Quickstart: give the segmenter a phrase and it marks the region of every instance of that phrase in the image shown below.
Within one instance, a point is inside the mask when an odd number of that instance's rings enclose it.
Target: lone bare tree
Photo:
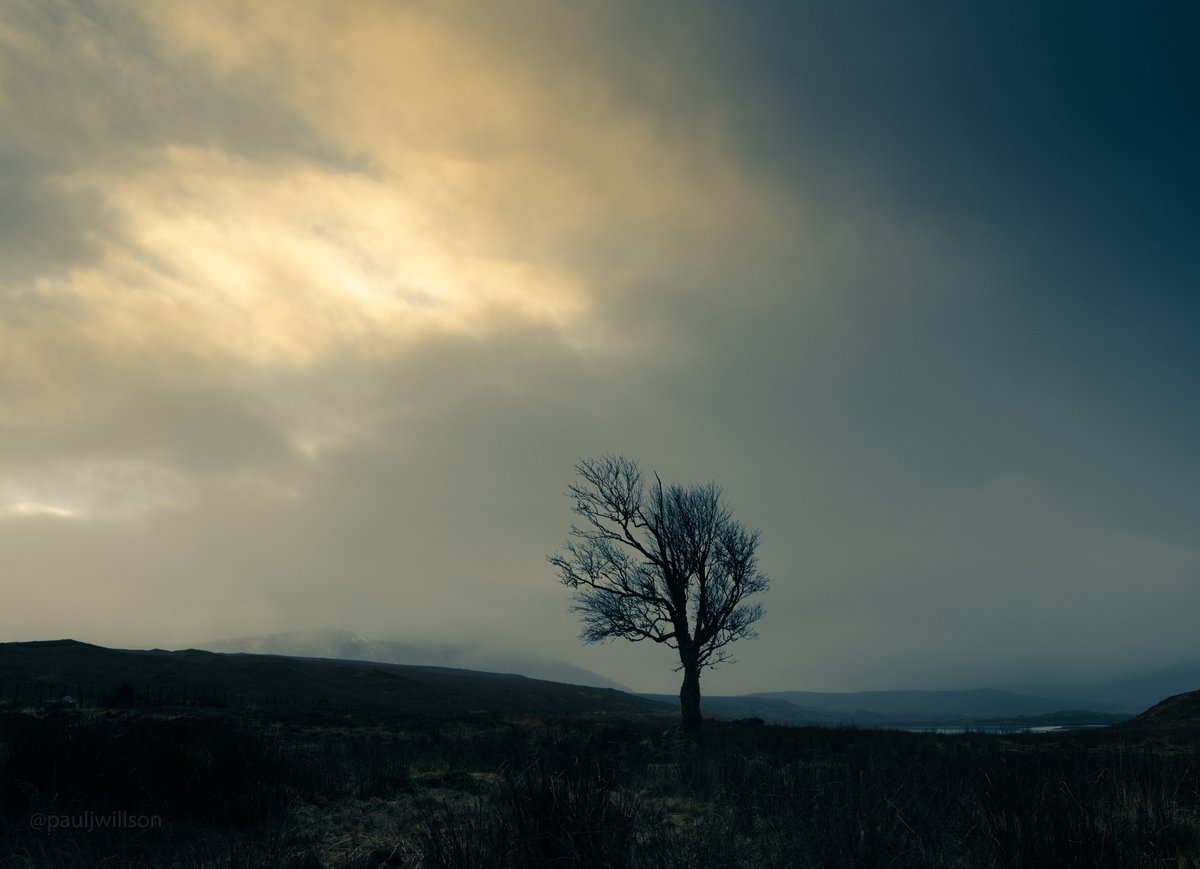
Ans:
[[[767,589],[770,581],[757,570],[758,531],[749,531],[733,519],[715,482],[700,486],[663,485],[657,474],[647,486],[638,463],[621,457],[606,456],[600,459],[585,458],[576,467],[578,479],[567,492],[582,523],[573,526],[562,550],[548,559],[559,570],[561,582],[575,591],[573,610],[582,616],[582,640],[594,643],[613,638],[660,643],[677,650],[683,677],[680,698],[683,727],[693,730],[701,725],[699,676],[703,668],[730,661],[726,646],[737,640],[757,636],[751,627],[765,614],[761,603],[745,601]]]

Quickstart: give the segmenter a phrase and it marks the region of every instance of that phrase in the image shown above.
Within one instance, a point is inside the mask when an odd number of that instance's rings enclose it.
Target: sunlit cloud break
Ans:
[[[0,519],[7,518],[37,518],[70,519],[82,518],[73,510],[35,502],[25,501],[10,505],[6,508],[0,508]]]
[[[431,333],[484,333],[517,319],[565,325],[583,306],[576,279],[565,273],[514,260],[457,251],[443,242],[450,228],[438,227],[397,181],[300,164],[263,166],[216,151],[172,147],[135,173],[117,176],[102,172],[78,173],[60,182],[69,188],[98,191],[117,218],[97,264],[73,271],[65,281],[41,286],[42,293],[71,297],[87,311],[84,330],[94,342],[125,353],[174,351],[202,358],[214,356],[248,364],[307,366],[333,350],[350,348],[376,354]]]
[[[192,500],[191,488],[182,475],[167,467],[143,461],[122,461],[80,460],[59,462],[49,467],[0,470],[0,519],[38,518],[85,520],[125,523],[142,521],[148,514],[161,509],[183,507]]]

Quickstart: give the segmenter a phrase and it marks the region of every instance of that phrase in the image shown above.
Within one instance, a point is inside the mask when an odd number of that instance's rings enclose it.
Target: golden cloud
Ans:
[[[269,165],[242,160],[220,151],[169,148],[135,174],[80,173],[63,181],[73,188],[87,188],[101,195],[121,228],[103,244],[99,262],[73,272],[67,282],[41,287],[45,295],[68,295],[87,306],[85,334],[90,343],[124,353],[154,353],[166,346],[191,359],[217,357],[257,365],[308,366],[336,348],[381,351],[427,332],[486,331],[514,318],[562,324],[583,304],[579,289],[569,274],[510,259],[469,255],[442,243],[445,231],[419,203],[419,195],[394,178],[330,170],[309,164]]]
[[[166,507],[181,507],[192,498],[189,484],[176,472],[159,464],[130,460],[91,460],[61,462],[38,468],[5,468],[0,476],[0,519],[57,519],[119,521],[124,522],[139,521],[149,512]]]
[[[214,99],[232,89],[252,89],[291,107],[337,159],[278,154],[247,156],[214,146],[140,144],[97,150],[97,165],[62,169],[57,191],[101,201],[108,221],[90,229],[94,260],[32,287],[37,317],[2,329],[25,383],[60,381],[65,361],[48,347],[177,369],[205,362],[305,368],[338,351],[387,355],[435,333],[490,334],[515,323],[546,325],[567,335],[591,328],[585,314],[598,291],[649,262],[779,231],[778,203],[746,180],[726,154],[719,123],[673,125],[611,82],[621,59],[591,37],[594,20],[554,4],[530,6],[519,16],[472,4],[226,2],[203,5],[131,3],[111,24],[128,28],[131,9],[148,22],[164,77],[173,75],[171,64],[199,63],[213,71]]]
[[[265,83],[335,147],[424,190],[418,206],[435,210],[444,231],[442,242],[459,250],[560,262],[578,248],[619,237],[621,253],[633,257],[733,235],[748,237],[778,231],[780,199],[747,178],[731,156],[727,132],[710,106],[672,106],[688,123],[674,123],[661,106],[642,101],[637,81],[617,84],[628,62],[627,45],[604,40],[603,7],[584,9],[552,2],[507,6],[466,3],[313,3],[223,2],[217,8],[148,4],[145,12],[165,41],[182,53],[203,59],[228,83]]]
[[[71,148],[45,189],[62,202],[87,203],[87,258],[48,264],[40,280],[7,290],[0,330],[0,424],[14,430],[75,426],[146,383],[252,379],[259,370],[306,370],[349,354],[371,360],[401,354],[439,335],[484,337],[531,325],[556,331],[574,347],[621,353],[627,336],[599,335],[601,295],[732,250],[742,256],[753,239],[788,237],[795,229],[781,200],[742,174],[717,116],[703,107],[674,122],[623,76],[623,46],[597,30],[603,6],[580,11],[553,3],[522,6],[519,14],[476,4],[223,2],[206,5],[127,2],[117,13],[62,26],[87,37],[89,65],[55,92],[60,103],[85,102],[88,83],[110,95],[105,105],[139,104],[121,57],[95,50],[107,29],[124,28],[113,44],[138,46],[138,76],[157,70],[162,82],[208,82],[205,98],[228,107],[212,116],[227,125],[262,99],[297,116],[313,141],[241,150],[218,130],[201,146],[193,130],[174,137],[170,123],[134,113],[129,129],[98,123],[84,135],[109,137]],[[313,456],[345,436],[321,422],[298,427],[297,450]]]

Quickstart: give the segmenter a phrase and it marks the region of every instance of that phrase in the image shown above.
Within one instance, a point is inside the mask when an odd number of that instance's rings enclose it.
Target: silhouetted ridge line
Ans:
[[[91,689],[90,697],[123,697],[128,705],[188,702],[195,698],[234,697],[238,705],[257,706],[327,707],[408,713],[434,713],[488,711],[506,714],[539,714],[550,715],[659,714],[665,710],[660,704],[610,689],[564,684],[512,674],[497,674],[450,668],[248,654],[225,654],[201,651],[119,650],[68,641],[0,644],[0,702],[24,702],[36,697],[54,698],[55,691],[44,686],[60,686],[59,695]]]

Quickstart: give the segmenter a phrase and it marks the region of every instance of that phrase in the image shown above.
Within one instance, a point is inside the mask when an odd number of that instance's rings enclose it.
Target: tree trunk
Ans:
[[[694,661],[689,662],[684,661],[684,677],[680,693],[682,727],[686,730],[696,730],[700,728],[702,723],[700,703],[701,697],[699,681],[700,677],[700,667],[698,662]]]

